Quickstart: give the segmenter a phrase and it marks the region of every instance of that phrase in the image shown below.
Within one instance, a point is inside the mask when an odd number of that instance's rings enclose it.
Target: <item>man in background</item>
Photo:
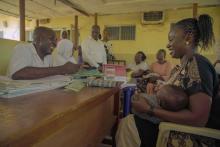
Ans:
[[[91,37],[89,37],[85,40],[83,41],[81,45],[82,49],[82,54],[84,62],[89,64],[91,67],[95,67],[100,69],[102,65],[103,64],[107,64],[107,59],[105,50],[103,42],[100,39],[99,41],[100,27],[98,25],[94,25],[92,26]]]

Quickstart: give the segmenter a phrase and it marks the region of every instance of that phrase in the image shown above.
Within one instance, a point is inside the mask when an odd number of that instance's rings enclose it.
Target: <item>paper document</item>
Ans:
[[[34,80],[13,80],[9,78],[1,76],[0,77],[0,97],[3,98],[10,98],[19,96],[33,93],[46,91],[58,88],[63,87],[67,85],[71,82],[71,76],[66,76],[59,75],[55,76],[52,76],[45,78]]]

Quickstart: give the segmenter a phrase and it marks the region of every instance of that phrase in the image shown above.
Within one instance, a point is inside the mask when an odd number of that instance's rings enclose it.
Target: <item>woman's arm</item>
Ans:
[[[183,124],[195,126],[205,126],[208,120],[211,107],[211,97],[204,93],[200,92],[198,93],[193,95],[189,97],[189,108],[181,111],[175,112],[165,110],[161,108],[154,108],[153,111],[154,116],[155,116],[166,121],[172,122],[180,124]],[[141,101],[134,102],[132,103],[135,110],[139,112],[144,112],[148,113],[150,110],[151,112],[150,107],[146,100],[139,100]]]

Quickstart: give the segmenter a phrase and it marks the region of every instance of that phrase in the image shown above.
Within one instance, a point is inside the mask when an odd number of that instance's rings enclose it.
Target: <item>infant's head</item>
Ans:
[[[172,85],[165,85],[158,91],[156,95],[161,107],[167,110],[174,111],[178,111],[187,107],[188,105],[188,97],[187,95],[182,88]]]

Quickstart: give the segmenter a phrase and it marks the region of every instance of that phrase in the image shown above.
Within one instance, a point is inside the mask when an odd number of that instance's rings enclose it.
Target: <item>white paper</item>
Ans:
[[[13,80],[7,77],[0,76],[0,97],[3,98],[10,98],[19,96],[33,93],[46,91],[58,88],[63,87],[67,85],[71,82],[71,76],[55,75],[57,76],[52,76],[35,80]]]

